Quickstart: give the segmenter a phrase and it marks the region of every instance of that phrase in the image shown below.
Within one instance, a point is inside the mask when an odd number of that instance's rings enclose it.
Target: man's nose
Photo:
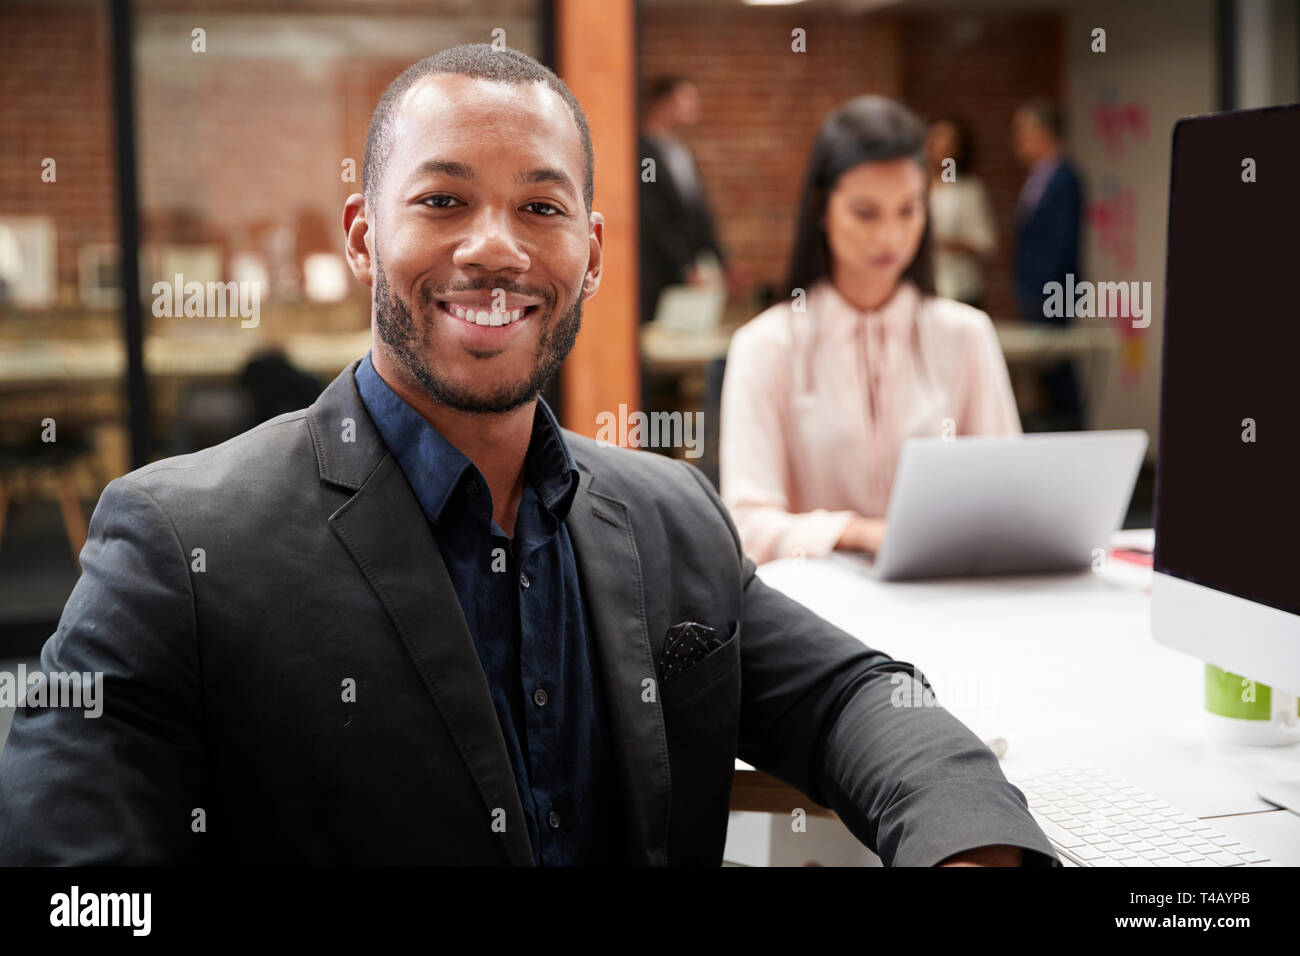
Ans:
[[[454,253],[454,262],[458,267],[476,269],[490,272],[505,271],[526,272],[532,262],[514,232],[516,226],[509,211],[483,208],[471,222],[469,232]]]

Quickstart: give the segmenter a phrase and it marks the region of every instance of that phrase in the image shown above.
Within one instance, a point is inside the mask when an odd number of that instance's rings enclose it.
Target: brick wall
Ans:
[[[1041,95],[1063,100],[1063,22],[1055,15],[991,15],[959,17],[936,14],[903,17],[901,37],[903,47],[902,92],[904,101],[923,118],[931,119],[942,114],[957,114],[971,126],[977,152],[972,172],[981,177],[988,188],[998,226],[998,258],[986,274],[986,308],[995,318],[1014,317],[1017,313],[1011,280],[1013,264],[1013,214],[1026,171],[1017,164],[1010,145],[1010,122],[1015,109],[1030,96]]]
[[[701,123],[681,136],[692,148],[712,204],[723,247],[751,273],[753,281],[780,287],[785,281],[799,195],[808,154],[826,112],[850,97],[871,92],[897,97],[899,90],[897,23],[890,17],[856,17],[789,8],[708,10],[643,6],[639,26],[642,79],[674,73],[695,81],[702,95]],[[806,31],[806,53],[791,52],[791,31],[798,27]]]
[[[0,9],[0,132],[0,213],[11,215],[52,215],[56,220],[59,286],[76,285],[80,245],[114,241],[116,234],[116,182],[111,105],[112,92],[108,58],[109,28],[104,13],[108,5],[57,9],[17,4]],[[43,183],[41,162],[46,156],[55,159],[57,182]]]
[[[804,164],[824,114],[851,96],[872,92],[899,97],[924,116],[957,111],[973,124],[980,149],[975,170],[989,184],[999,225],[1000,258],[989,276],[989,309],[996,315],[1010,314],[1011,217],[1023,173],[1011,157],[1007,131],[1014,106],[1032,93],[1061,94],[1061,31],[1055,16],[926,14],[855,16],[809,10],[646,6],[639,15],[641,76],[676,73],[694,78],[703,93],[704,121],[687,133],[716,212],[722,241],[758,283],[783,284]],[[309,245],[341,242],[338,224],[342,198],[356,186],[339,180],[339,160],[350,155],[360,163],[370,111],[384,85],[412,56],[336,58],[314,71],[291,59],[227,58],[219,22],[208,34],[209,60],[188,52],[188,29],[177,32],[175,54],[155,55],[160,36],[166,45],[166,14],[145,11],[138,28],[137,85],[141,201],[149,240],[211,239],[225,243],[276,218],[290,217]],[[58,227],[60,285],[75,286],[80,245],[116,241],[115,190],[106,4],[61,5],[13,4],[0,13],[0,183],[0,211],[11,214],[52,214]],[[427,50],[472,37],[476,27],[461,25],[455,35],[430,29]],[[40,161],[47,155],[58,160],[58,184],[40,182]],[[791,52],[791,30],[805,29],[808,53]]]
[[[298,254],[342,250],[341,214],[344,197],[359,189],[366,132],[374,105],[390,80],[415,59],[456,43],[490,41],[492,27],[503,26],[511,43],[527,51],[537,43],[533,0],[493,0],[467,12],[458,3],[432,4],[424,0],[316,0],[270,3],[229,0],[215,12],[209,2],[144,0],[138,5],[135,29],[137,171],[144,243],[213,243],[227,252],[262,248],[265,237],[278,223],[289,226],[296,237]],[[116,156],[107,0],[62,0],[52,5],[27,0],[0,7],[0,214],[53,216],[57,233],[59,286],[66,305],[77,304],[78,254],[82,245],[117,243]],[[57,161],[57,183],[41,183],[41,160],[48,155]],[[198,25],[206,29],[206,53],[192,52],[190,31]],[[342,182],[340,162],[346,157],[355,159],[357,182]]]
[[[147,60],[140,68],[138,104],[139,169],[147,240],[155,242],[210,241],[230,249],[258,247],[271,228],[281,223],[294,230],[299,253],[342,250],[341,209],[348,193],[359,191],[366,132],[372,108],[386,84],[408,64],[408,60],[335,61],[314,72],[294,60],[209,58],[194,55],[192,59]],[[341,163],[346,157],[354,160],[356,181],[343,182]]]
[[[696,81],[703,98],[702,123],[682,135],[695,153],[726,249],[748,269],[754,281],[780,287],[784,282],[804,168],[811,145],[826,113],[853,96],[872,92],[900,99],[924,117],[950,112],[961,114],[973,126],[978,148],[976,171],[988,184],[999,226],[1000,255],[988,278],[989,310],[997,316],[1014,314],[1010,280],[1012,214],[1024,172],[1016,165],[1009,146],[1010,118],[1017,104],[1033,94],[1061,95],[1061,28],[1057,16],[992,14],[956,17],[952,13],[850,16],[791,8],[706,10],[656,6],[642,8],[640,25],[641,77],[678,73]],[[790,53],[790,32],[796,27],[807,29],[806,54]]]

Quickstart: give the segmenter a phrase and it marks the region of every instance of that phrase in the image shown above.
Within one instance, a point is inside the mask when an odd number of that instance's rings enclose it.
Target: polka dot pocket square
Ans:
[[[666,680],[698,663],[726,642],[727,634],[720,634],[715,628],[696,622],[688,621],[674,625],[668,629],[660,661],[661,677]]]

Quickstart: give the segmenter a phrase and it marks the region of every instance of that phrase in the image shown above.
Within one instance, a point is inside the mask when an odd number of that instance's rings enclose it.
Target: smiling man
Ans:
[[[725,839],[733,764],[737,755],[835,810],[857,836],[892,865],[1056,864],[1051,848],[990,751],[942,708],[896,706],[898,679],[913,668],[861,643],[760,582],[716,493],[691,465],[606,446],[561,429],[538,393],[575,342],[583,305],[600,287],[604,221],[592,208],[593,162],[586,118],[565,85],[525,54],[473,44],[415,63],[386,90],[370,124],[362,195],[349,197],[342,217],[352,271],[372,292],[372,352],[344,370],[310,408],[280,416],[216,448],[155,463],[109,483],[95,511],[78,583],[42,656],[43,670],[104,672],[103,715],[89,722],[74,710],[20,708],[0,764],[0,863],[719,864]]]

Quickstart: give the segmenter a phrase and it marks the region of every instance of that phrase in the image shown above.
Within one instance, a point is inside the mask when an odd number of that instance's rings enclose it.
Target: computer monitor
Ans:
[[[1288,106],[1201,116],[1180,120],[1173,132],[1159,437],[1156,467],[1154,579],[1152,593],[1153,637],[1231,672],[1300,696],[1300,287],[1300,104]]]

